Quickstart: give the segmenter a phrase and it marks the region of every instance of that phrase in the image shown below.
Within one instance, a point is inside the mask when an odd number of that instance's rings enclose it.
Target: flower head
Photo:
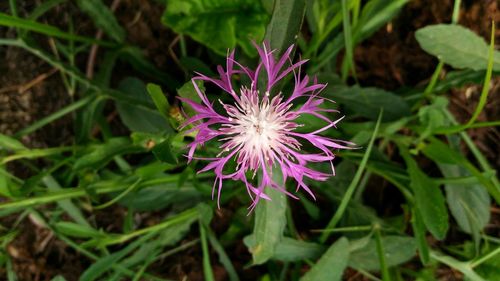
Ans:
[[[347,149],[350,143],[321,136],[320,133],[336,126],[339,120],[331,120],[326,113],[337,111],[320,107],[326,99],[319,96],[326,85],[317,83],[316,78],[312,83],[307,75],[301,76],[301,67],[307,60],[301,60],[294,64],[290,63],[293,46],[290,46],[279,60],[275,60],[273,53],[265,43],[262,48],[256,45],[261,60],[254,70],[244,66],[234,60],[234,51],[229,54],[226,61],[226,69],[218,66],[219,79],[211,78],[199,73],[192,80],[195,89],[201,100],[201,104],[185,98],[179,98],[192,107],[196,113],[187,120],[181,127],[192,126],[189,132],[197,132],[194,141],[188,145],[189,151],[187,156],[190,162],[194,157],[194,153],[197,147],[211,140],[219,141],[220,152],[214,158],[196,158],[210,161],[211,162],[198,172],[214,171],[216,178],[214,183],[212,197],[216,189],[219,199],[223,180],[231,179],[243,182],[253,202],[250,208],[254,208],[260,199],[270,200],[269,196],[264,193],[265,187],[271,187],[295,198],[293,194],[287,191],[284,184],[289,177],[297,183],[297,191],[302,188],[314,198],[314,195],[305,182],[305,177],[322,182],[335,173],[331,164],[332,174],[311,169],[307,165],[312,162],[332,162],[335,156],[332,149]],[[197,79],[215,84],[232,97],[233,102],[227,103],[218,100],[224,110],[217,112],[214,108],[214,103],[209,101],[205,93],[201,91],[195,82]],[[309,133],[296,132],[296,129],[302,125],[296,122],[298,117],[307,114],[314,116],[324,121],[326,125],[320,129]],[[290,93],[286,95],[277,89],[277,83],[288,75],[293,75],[294,86]],[[238,89],[233,87],[232,78],[238,75],[247,76],[251,83]],[[282,184],[276,182],[272,176],[273,168],[281,170]],[[301,152],[304,143],[308,143],[317,150],[312,153]],[[232,171],[223,171],[228,161],[235,161],[236,169]],[[253,178],[259,172],[261,181],[255,184]]]

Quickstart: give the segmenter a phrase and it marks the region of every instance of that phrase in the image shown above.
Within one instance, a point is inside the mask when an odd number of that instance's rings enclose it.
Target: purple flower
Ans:
[[[334,174],[332,162],[335,156],[331,149],[348,149],[349,142],[336,140],[319,135],[322,132],[335,127],[342,118],[334,121],[324,114],[338,111],[319,107],[327,99],[320,97],[320,93],[327,85],[317,83],[316,78],[312,83],[307,75],[301,76],[301,67],[307,60],[302,60],[292,65],[290,56],[294,46],[290,46],[279,60],[275,60],[273,53],[265,43],[262,48],[255,45],[261,60],[255,69],[246,68],[234,60],[234,51],[229,54],[226,61],[226,69],[218,65],[220,79],[210,78],[200,73],[191,80],[201,100],[201,104],[185,98],[179,98],[193,108],[196,114],[188,119],[181,127],[192,126],[187,132],[197,132],[193,142],[188,145],[189,151],[187,156],[190,162],[193,158],[211,161],[199,173],[213,170],[216,177],[213,188],[212,198],[217,186],[217,197],[220,198],[223,180],[231,179],[243,182],[253,202],[249,209],[254,208],[260,199],[271,200],[264,192],[265,187],[270,187],[280,191],[294,198],[298,198],[287,191],[284,184],[289,177],[297,183],[297,191],[302,188],[314,198],[314,194],[305,183],[305,178],[324,181]],[[226,104],[219,100],[224,110],[215,111],[213,104],[194,82],[200,80],[215,84],[230,95],[234,101]],[[304,114],[312,115],[326,122],[325,126],[313,132],[302,133],[295,131],[301,124],[296,123],[297,118]],[[220,153],[212,158],[197,158],[193,156],[197,147],[211,140],[217,140],[220,144]],[[276,85],[287,75],[294,75],[294,89],[288,94],[283,94]],[[332,174],[321,172],[307,167],[310,162],[330,162]],[[237,75],[247,76],[251,83],[238,89],[233,87],[232,78]],[[281,170],[283,185],[274,181],[272,175],[273,168]],[[304,142],[315,147],[316,153],[307,153],[300,150]],[[230,161],[236,161],[235,171],[224,171],[224,167]],[[260,172],[261,183],[254,184],[254,176]]]

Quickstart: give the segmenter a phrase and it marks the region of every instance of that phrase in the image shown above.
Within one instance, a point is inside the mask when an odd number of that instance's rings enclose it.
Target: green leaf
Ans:
[[[49,0],[41,3],[34,9],[28,17],[28,19],[32,20],[36,20],[51,9],[67,1],[68,0]]]
[[[152,133],[167,132],[173,132],[169,124],[158,111],[154,110],[154,105],[153,101],[146,90],[145,84],[140,80],[136,78],[125,78],[119,85],[119,89],[123,91],[123,93],[130,97],[138,100],[149,105],[150,108],[141,107],[124,101],[118,100],[116,103],[118,111],[123,122],[131,131]]]
[[[424,27],[418,30],[415,34],[417,40],[423,49],[427,52],[437,57],[446,63],[456,68],[469,68],[475,70],[486,70],[488,63],[488,44],[479,36],[472,31],[462,26],[451,24],[438,24]],[[495,51],[494,56],[494,64],[493,68],[496,72],[500,70],[500,52]]]
[[[212,76],[216,76],[216,75],[205,62],[198,58],[189,56],[184,56],[179,59],[180,63],[186,71],[191,72],[197,72],[201,73],[210,77]]]
[[[446,184],[445,187],[447,202],[451,212],[461,229],[470,234],[475,233],[479,236],[479,233],[488,223],[490,219],[490,211],[491,199],[485,187],[479,184]],[[455,165],[439,165],[442,172],[445,177],[465,177],[470,175],[470,173],[462,167]]]
[[[422,217],[422,219],[426,227],[436,239],[441,240],[445,237],[449,226],[448,221],[448,214],[445,203],[444,197],[438,185],[433,181],[424,173],[421,171],[416,162],[409,154],[408,150],[405,148],[400,146],[400,152],[406,163],[408,172],[410,177],[410,186],[414,193],[415,197],[415,204]]]
[[[191,186],[184,186],[179,189],[175,182],[168,184],[161,184],[143,188],[133,193],[128,194],[120,200],[120,204],[138,211],[152,211],[159,210],[175,203],[194,204],[200,200],[201,194],[196,189]],[[164,177],[172,176],[164,174]]]
[[[115,264],[137,248],[150,238],[154,233],[150,233],[140,237],[135,241],[131,243],[121,250],[107,256],[105,256],[99,259],[93,264],[84,271],[79,280],[82,281],[90,281],[95,280],[112,268]]]
[[[75,125],[76,143],[83,143],[87,141],[92,138],[92,130],[98,118],[102,116],[102,112],[106,104],[106,100],[101,97],[97,97],[88,104],[84,106],[81,110],[77,111],[76,116]]]
[[[61,200],[58,200],[57,203],[68,215],[70,217],[76,222],[81,225],[90,226],[82,212],[82,210],[75,205],[70,199],[65,199]],[[56,181],[54,177],[48,174],[41,179],[50,191],[60,191],[62,188],[58,182]]]
[[[318,244],[294,239],[287,237],[283,237],[281,241],[277,245],[273,258],[274,259],[287,262],[292,262],[301,261],[307,259],[315,259],[325,252],[326,247],[322,245]]]
[[[269,18],[260,1],[248,0],[234,0],[230,1],[222,0],[167,0],[166,6],[167,6],[162,18],[162,22],[173,29],[176,33],[186,34],[190,36],[195,40],[208,47],[220,55],[225,56],[228,49],[234,49],[237,45],[241,46],[245,53],[250,55],[256,53],[251,43],[252,40],[259,42],[263,39],[265,32],[265,28]]]
[[[2,134],[0,134],[0,151],[1,149],[12,150],[20,150],[27,149],[20,141],[12,137]]]
[[[120,26],[112,11],[100,0],[77,0],[76,3],[80,9],[91,17],[97,27],[105,32],[109,36],[113,39],[118,42],[123,42],[125,38],[125,33],[124,29]]]
[[[132,132],[130,136],[134,145],[137,145],[149,150],[150,149],[157,145],[155,144],[161,143],[166,140],[168,139],[168,135],[165,135],[161,133],[156,134],[154,133]]]
[[[467,184],[453,183],[445,185],[447,200],[448,205],[453,216],[462,230],[470,234],[477,235],[474,237],[479,237],[479,232],[486,226],[490,219],[490,209],[491,199],[486,188],[480,184]],[[423,149],[424,154],[436,162],[442,173],[446,178],[459,177],[466,177],[472,174],[464,167],[469,167],[468,161],[457,151],[451,148],[454,144],[447,145],[440,141],[434,140]]]
[[[433,138],[430,144],[426,145],[422,150],[426,156],[438,163],[443,164],[452,164],[457,165],[463,167],[468,170],[468,172],[477,178],[480,183],[486,188],[493,198],[498,201],[500,197],[500,188],[492,184],[490,179],[486,178],[483,174],[462,155],[456,151],[450,148],[450,146],[438,140]]]
[[[255,209],[255,218],[253,234],[251,234],[252,238],[247,245],[248,246],[253,258],[253,264],[257,265],[265,263],[268,260],[274,255],[277,245],[281,241],[286,222],[286,218],[285,214],[287,206],[286,194],[273,188],[266,187],[265,192],[272,200],[260,200]],[[273,179],[279,186],[282,177],[281,172],[277,169],[273,169]]]
[[[414,238],[405,236],[399,236],[389,235],[381,238],[382,244],[384,245],[383,250],[387,266],[390,267],[404,263],[416,255],[416,243]],[[357,269],[361,269],[369,271],[375,271],[380,270],[380,264],[377,249],[376,242],[374,238],[369,239],[368,244],[365,237],[361,239],[351,242],[351,252],[349,258],[349,266]]]
[[[355,190],[359,183],[360,182],[363,171],[365,168],[370,157],[375,139],[376,139],[381,121],[383,115],[383,111],[381,110],[378,117],[377,122],[374,129],[369,143],[366,150],[356,172],[352,180],[346,190],[345,194],[343,194],[342,199],[338,208],[335,213],[329,221],[325,229],[333,229],[337,225],[344,214],[348,205],[351,200]],[[330,232],[325,232],[320,236],[320,240],[323,244],[326,241],[330,234]]]
[[[371,0],[364,6],[357,24],[356,25],[353,30],[353,44],[354,46],[370,36],[398,14],[401,9],[409,0]],[[315,72],[330,62],[333,57],[335,57],[345,44],[343,32],[341,32],[329,41],[315,60],[315,63],[311,66],[312,70],[311,72]],[[354,3],[354,1],[350,1],[349,2]]]
[[[318,261],[299,281],[332,281],[341,280],[343,272],[347,265],[349,258],[349,244],[348,240],[344,237],[342,237],[333,244]]]
[[[126,258],[122,261],[120,263],[125,266],[130,268],[131,267],[138,264],[143,264],[145,260],[149,259],[153,255],[155,256],[160,254],[164,251],[164,247],[171,246],[175,246],[188,232],[192,224],[198,220],[195,216],[183,221],[178,224],[171,226],[162,230],[156,238],[146,242],[142,244],[138,250],[132,255]]]
[[[29,20],[24,19],[12,16],[4,13],[0,13],[0,26],[14,27],[16,28],[28,30],[50,36],[69,40],[87,43],[92,44],[98,44],[104,46],[110,47],[114,47],[115,43],[108,42],[86,37],[76,35],[72,34],[62,31],[56,27],[45,24],[42,24],[35,21]]]
[[[176,155],[172,150],[171,140],[170,138],[166,140],[154,146],[155,147],[151,150],[157,159],[163,162],[173,164],[177,164],[178,162]]]
[[[426,229],[424,223],[418,210],[412,207],[412,216],[411,220],[413,232],[416,240],[419,253],[419,257],[423,265],[427,265],[430,259],[429,252],[429,246],[426,237]]]
[[[201,99],[197,93],[192,81],[190,81],[185,83],[182,87],[177,90],[177,94],[181,97],[194,101],[198,103],[201,103]],[[187,116],[192,116],[196,115],[196,111],[188,104],[183,102],[183,106],[186,112]],[[199,80],[195,81],[195,82],[201,92],[205,92],[205,89],[203,81]]]
[[[447,124],[447,120],[444,111],[448,105],[448,101],[446,98],[438,96],[434,100],[432,104],[425,106],[421,107],[418,112],[419,121],[421,122],[425,129],[421,132],[419,139],[422,140],[433,134],[434,130]]]
[[[136,70],[143,75],[152,81],[159,83],[163,86],[169,91],[173,91],[180,86],[179,80],[174,78],[168,73],[159,69],[151,62],[147,59],[145,55],[143,50],[137,47],[133,46],[127,46],[121,48],[119,52],[119,58],[132,66]]]
[[[129,138],[120,137],[118,138],[113,138],[109,139],[106,143],[94,146],[93,151],[85,155],[77,160],[74,165],[74,170],[78,170],[86,168],[98,169],[106,165],[114,156],[126,153],[137,152],[142,151],[142,148],[137,147],[131,144]]]
[[[2,165],[0,165],[0,196],[10,198],[14,196],[15,192],[12,192],[11,187],[11,181],[9,177],[8,178],[9,173],[6,171],[4,166]]]
[[[270,22],[267,27],[265,39],[270,45],[272,49],[276,49],[280,53],[284,52],[287,48],[295,42],[301,27],[305,11],[305,0],[275,0],[274,5],[273,14]]]
[[[105,235],[106,234],[102,233],[95,229],[87,225],[85,225],[69,222],[63,221],[55,223],[55,228],[58,232],[71,237],[82,238],[92,238],[101,237]]]
[[[326,90],[326,94],[327,96],[344,105],[349,109],[360,115],[371,119],[372,120],[376,120],[382,108],[384,112],[383,117],[383,121],[390,121],[397,120],[403,117],[410,115],[410,109],[407,103],[399,96],[393,93],[377,88],[362,88],[358,86],[351,87],[332,87]]]
[[[359,42],[370,36],[397,15],[398,15],[403,6],[406,5],[409,0],[371,0],[364,6],[357,24],[354,29],[355,39],[355,43]]]
[[[157,84],[148,83],[146,87],[149,94],[158,110],[167,121],[169,121],[169,114],[168,110],[170,106],[160,86],[156,85]]]

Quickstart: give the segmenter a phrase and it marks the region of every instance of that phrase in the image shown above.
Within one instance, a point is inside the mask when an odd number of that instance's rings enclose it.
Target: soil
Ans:
[[[375,86],[390,90],[406,87],[423,86],[428,82],[437,64],[437,60],[420,49],[414,37],[415,30],[426,25],[450,22],[454,0],[413,0],[408,3],[397,18],[355,49],[356,70],[360,84],[364,86]],[[43,61],[23,50],[13,47],[0,47],[0,114],[0,133],[10,135],[70,103],[73,99],[63,85],[60,73]],[[63,242],[53,237],[50,231],[38,225],[31,218],[25,218],[19,226],[20,232],[7,248],[19,280],[49,280],[60,273],[69,281],[76,280],[92,261],[81,255]],[[183,77],[184,73],[176,64],[175,52],[168,52],[175,44],[175,36],[160,23],[162,6],[152,0],[122,0],[114,12],[128,33],[127,41],[141,48],[148,59],[160,69],[177,77]],[[152,265],[147,272],[175,280],[203,280],[200,247],[196,246]],[[491,21],[500,22],[497,0],[464,0],[460,15],[460,23],[488,39]],[[74,135],[71,118],[62,118],[23,138],[23,143],[30,147],[50,147],[72,143]],[[39,20],[66,29],[69,16],[77,22],[77,33],[93,37],[97,32],[91,21],[71,3],[62,5]],[[481,88],[473,84],[445,93],[451,100],[450,108],[460,122],[466,122],[476,107]],[[473,140],[496,168],[500,168],[500,159],[497,155],[500,133],[498,128],[468,130]],[[228,253],[243,280],[256,280],[266,268],[245,266],[250,257],[243,243],[229,246]],[[500,120],[500,78],[492,80],[488,104],[480,116],[479,121],[491,121]],[[220,219],[214,220],[213,228],[217,232],[224,232],[232,215],[232,210],[222,210]],[[96,214],[95,221],[106,230],[119,231],[118,219],[110,221],[109,217]],[[224,267],[218,263],[217,255],[212,253],[211,259],[214,264],[214,273],[217,281],[228,280]],[[38,1],[17,1],[21,17],[32,10]],[[443,267],[439,272],[441,280],[461,280],[461,275]],[[23,166],[8,166],[21,178],[29,177],[29,172]],[[87,69],[88,53],[77,57],[76,64],[81,69]],[[353,270],[345,272],[345,280],[367,280]],[[0,26],[0,38],[13,38],[16,34],[11,30]],[[8,216],[0,219],[0,223],[7,228],[15,224],[15,217]],[[193,230],[181,243],[186,243],[197,237],[197,230]],[[123,210],[116,207],[110,211],[118,218],[123,218]],[[119,81],[121,75],[130,75],[135,73],[114,73],[113,82]],[[8,1],[1,1],[0,11],[8,12]],[[50,44],[45,37],[40,37],[40,44],[49,48]],[[98,51],[95,66],[102,60],[102,52]],[[6,270],[0,268],[0,280],[5,278]],[[500,28],[497,28],[496,41],[500,42]],[[499,221],[500,213],[496,210],[494,220]],[[112,1],[104,1],[110,6]],[[388,210],[377,210],[383,213]]]

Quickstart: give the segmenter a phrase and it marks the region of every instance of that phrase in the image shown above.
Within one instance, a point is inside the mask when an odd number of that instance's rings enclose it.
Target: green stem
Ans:
[[[459,20],[460,10],[461,0],[455,0],[454,5],[452,17],[452,22],[453,24],[457,24]]]
[[[495,34],[495,24],[496,23],[492,22],[490,45],[488,59],[488,63],[485,80],[484,79],[483,87],[478,105],[470,120],[465,124],[465,127],[472,125],[478,117],[482,111],[486,104],[487,99],[490,87],[490,83],[492,75],[493,65],[494,60],[493,59],[494,54]]]
[[[492,251],[480,258],[471,263],[470,266],[473,268],[478,266],[484,262],[500,254],[500,247],[497,247],[496,249]]]
[[[137,230],[129,233],[118,235],[108,238],[103,239],[99,242],[99,246],[105,246],[123,243],[133,238],[154,232],[157,232],[169,227],[176,225],[192,218],[198,216],[198,212],[195,208],[191,208],[170,218],[169,218],[162,222],[158,224],[148,227]]]
[[[0,160],[0,165],[2,165],[15,160],[24,159],[30,159],[43,157],[50,156],[56,154],[60,154],[64,152],[72,151],[76,148],[74,147],[55,147],[53,148],[39,149],[23,150],[17,151],[16,154],[5,157],[4,158]]]
[[[310,232],[329,232],[333,233],[342,232],[361,232],[370,231],[374,228],[373,227],[372,225],[368,225],[364,226],[360,226],[342,227],[331,229],[313,230]]]
[[[18,17],[18,13],[16,0],[9,0],[10,11],[11,11],[12,16],[17,17]]]
[[[384,251],[383,244],[380,231],[380,227],[379,225],[375,225],[374,227],[375,233],[376,247],[380,263],[380,265],[382,272],[382,277],[383,281],[389,281],[391,280]]]
[[[202,223],[203,222],[199,221],[199,228],[202,248],[203,264],[204,279],[210,281],[215,281],[213,271],[211,265],[209,251],[208,247],[207,238],[205,227]]]
[[[371,151],[379,129],[383,114],[383,111],[381,110],[374,130],[366,151],[362,159],[357,171],[346,192],[335,214],[329,222],[325,228],[326,229],[333,229],[341,219],[354,192],[360,180],[365,168],[371,153]],[[324,232],[320,237],[321,244],[327,240],[330,235],[330,232]]]
[[[87,190],[82,187],[76,187],[74,188],[64,188],[60,191],[52,192],[35,197],[25,198],[0,204],[0,210],[13,208],[15,209],[19,208],[19,209],[27,207],[50,203],[60,200],[81,197],[87,195]],[[123,184],[123,181],[116,181],[110,180],[108,181],[104,181],[88,186],[89,189],[94,189],[97,194],[103,194],[115,192],[125,189],[128,186]],[[178,176],[173,177],[166,177],[148,180],[139,184],[138,189],[165,183],[174,183],[178,181]]]

